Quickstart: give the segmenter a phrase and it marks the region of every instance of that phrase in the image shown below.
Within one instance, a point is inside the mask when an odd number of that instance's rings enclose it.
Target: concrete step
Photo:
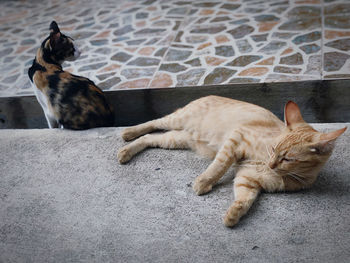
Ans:
[[[232,169],[211,192],[204,196],[195,196],[190,183],[211,163],[190,151],[177,150],[149,149],[138,155],[126,165],[120,165],[116,158],[117,151],[124,143],[120,137],[121,128],[100,128],[81,132],[62,130],[0,130],[0,262],[221,262],[348,262],[350,254],[350,164],[350,143],[349,130],[339,138],[335,151],[312,189],[295,193],[262,193],[250,211],[234,229],[227,229],[222,222],[222,217],[233,199],[232,180],[234,175]],[[317,129],[337,129],[350,124],[316,124]]]

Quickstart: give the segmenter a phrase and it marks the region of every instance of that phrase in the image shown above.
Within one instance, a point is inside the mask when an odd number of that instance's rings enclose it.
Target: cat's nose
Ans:
[[[275,169],[277,167],[277,163],[275,162],[271,162],[270,161],[269,166],[271,169]]]

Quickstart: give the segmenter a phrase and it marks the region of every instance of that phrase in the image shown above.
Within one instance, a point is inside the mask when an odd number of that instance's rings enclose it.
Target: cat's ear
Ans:
[[[324,153],[328,153],[333,149],[335,141],[338,137],[346,131],[347,127],[345,127],[343,128],[332,132],[326,133],[321,134],[321,135],[318,142],[315,145],[311,146],[310,151],[316,153],[322,154]]]
[[[296,123],[303,123],[304,121],[300,112],[300,110],[298,106],[295,102],[291,101],[288,101],[285,106],[284,113],[284,118],[286,126],[289,126]]]
[[[57,21],[52,21],[50,25],[50,33],[59,33],[60,31],[60,30],[57,23],[55,22]]]
[[[56,22],[54,21],[52,21],[50,25],[50,45],[52,49],[54,49],[59,40],[61,36],[60,30]]]

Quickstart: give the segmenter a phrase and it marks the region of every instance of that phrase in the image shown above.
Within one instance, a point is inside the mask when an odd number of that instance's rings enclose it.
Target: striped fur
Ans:
[[[212,158],[214,160],[205,171],[195,179],[193,188],[197,195],[208,193],[224,174],[230,166],[236,166],[236,176],[234,180],[234,190],[235,200],[228,210],[224,219],[225,226],[233,227],[242,216],[246,214],[261,190],[272,192],[279,191],[294,191],[310,187],[315,180],[318,173],[329,157],[333,149],[335,139],[343,133],[346,128],[324,134],[315,130],[303,120],[298,107],[294,102],[287,102],[285,109],[285,124],[268,110],[255,105],[244,102],[216,96],[209,96],[197,100],[169,115],[159,119],[125,129],[122,134],[124,140],[129,141],[142,136],[119,150],[118,159],[120,163],[126,163],[136,154],[148,147],[158,147],[171,149],[180,148],[185,149],[190,148],[202,155]],[[168,130],[164,133],[146,134],[155,130]]]

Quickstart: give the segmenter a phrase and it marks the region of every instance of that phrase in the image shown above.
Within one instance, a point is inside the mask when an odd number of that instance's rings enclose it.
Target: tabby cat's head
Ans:
[[[65,61],[72,61],[76,59],[81,55],[78,49],[74,44],[72,38],[61,33],[59,28],[56,22],[52,21],[50,25],[50,33],[49,37],[45,39],[42,45],[44,59],[48,62],[52,62],[57,64],[61,64]]]
[[[303,120],[299,109],[296,103],[289,101],[285,107],[285,122],[286,128],[280,137],[272,152],[269,164],[270,169],[274,170],[279,175],[288,178],[295,183],[304,185],[305,187],[311,184],[316,178],[317,174],[330,156],[334,147],[335,140],[346,130],[346,127],[329,133],[322,133],[315,130]]]

